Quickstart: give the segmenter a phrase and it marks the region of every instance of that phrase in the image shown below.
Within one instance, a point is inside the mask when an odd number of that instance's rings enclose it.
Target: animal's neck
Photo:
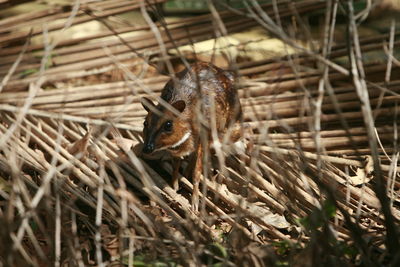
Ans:
[[[189,132],[186,132],[182,138],[177,142],[170,147],[170,149],[174,149],[178,148],[189,139],[192,133],[190,132],[192,131],[187,131]]]
[[[189,131],[177,142],[175,144],[168,148],[172,155],[176,157],[183,157],[188,155],[193,152],[193,148],[194,146],[192,138],[192,132]]]

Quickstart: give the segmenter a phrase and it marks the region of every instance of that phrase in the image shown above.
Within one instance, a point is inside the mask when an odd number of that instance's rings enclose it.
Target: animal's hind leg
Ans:
[[[229,141],[232,143],[234,143],[238,141],[242,138],[243,134],[243,127],[241,123],[238,122],[234,124],[229,128],[231,129],[228,129],[229,133]]]
[[[251,141],[252,139],[253,141],[253,131],[251,127],[248,123],[242,123],[238,122],[234,124],[233,124],[229,130],[229,141],[232,143],[234,143],[238,141],[243,138]],[[252,142],[251,142],[247,145],[249,145],[248,149],[251,149],[252,147]]]

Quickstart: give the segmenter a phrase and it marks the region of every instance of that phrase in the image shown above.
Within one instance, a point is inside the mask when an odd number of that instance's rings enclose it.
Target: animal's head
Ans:
[[[167,149],[172,149],[176,148],[185,142],[190,137],[191,133],[190,126],[187,120],[185,120],[180,114],[186,109],[186,103],[182,100],[178,100],[171,105],[174,111],[159,105],[157,106],[150,100],[144,97],[141,101],[143,106],[148,113],[144,121],[143,136],[144,140],[143,153],[148,154],[158,150]]]

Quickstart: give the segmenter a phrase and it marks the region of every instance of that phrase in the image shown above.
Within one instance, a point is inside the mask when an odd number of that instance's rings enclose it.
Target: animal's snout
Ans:
[[[147,144],[145,143],[142,150],[143,153],[148,154],[152,153],[154,150],[154,143],[147,143]]]

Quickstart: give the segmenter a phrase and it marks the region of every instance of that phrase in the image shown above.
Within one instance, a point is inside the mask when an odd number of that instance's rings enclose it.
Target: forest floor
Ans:
[[[248,0],[249,8],[218,7],[210,13],[168,14],[161,12],[159,4],[166,1],[73,1],[0,1],[0,225],[0,244],[10,244],[0,247],[0,266],[339,266],[399,266],[400,197],[398,130],[397,124],[400,78],[399,22],[396,6],[389,1],[370,7],[366,1],[340,3],[336,1],[270,1],[260,6]],[[245,122],[254,132],[236,144],[221,144],[204,161],[199,212],[193,211],[191,204],[193,185],[190,177],[185,177],[185,168],[192,162],[185,158],[180,172],[179,191],[170,186],[173,169],[170,155],[164,151],[145,156],[141,154],[143,121],[146,113],[139,100],[145,96],[157,99],[166,82],[189,63],[198,60],[209,62],[234,73]]]

